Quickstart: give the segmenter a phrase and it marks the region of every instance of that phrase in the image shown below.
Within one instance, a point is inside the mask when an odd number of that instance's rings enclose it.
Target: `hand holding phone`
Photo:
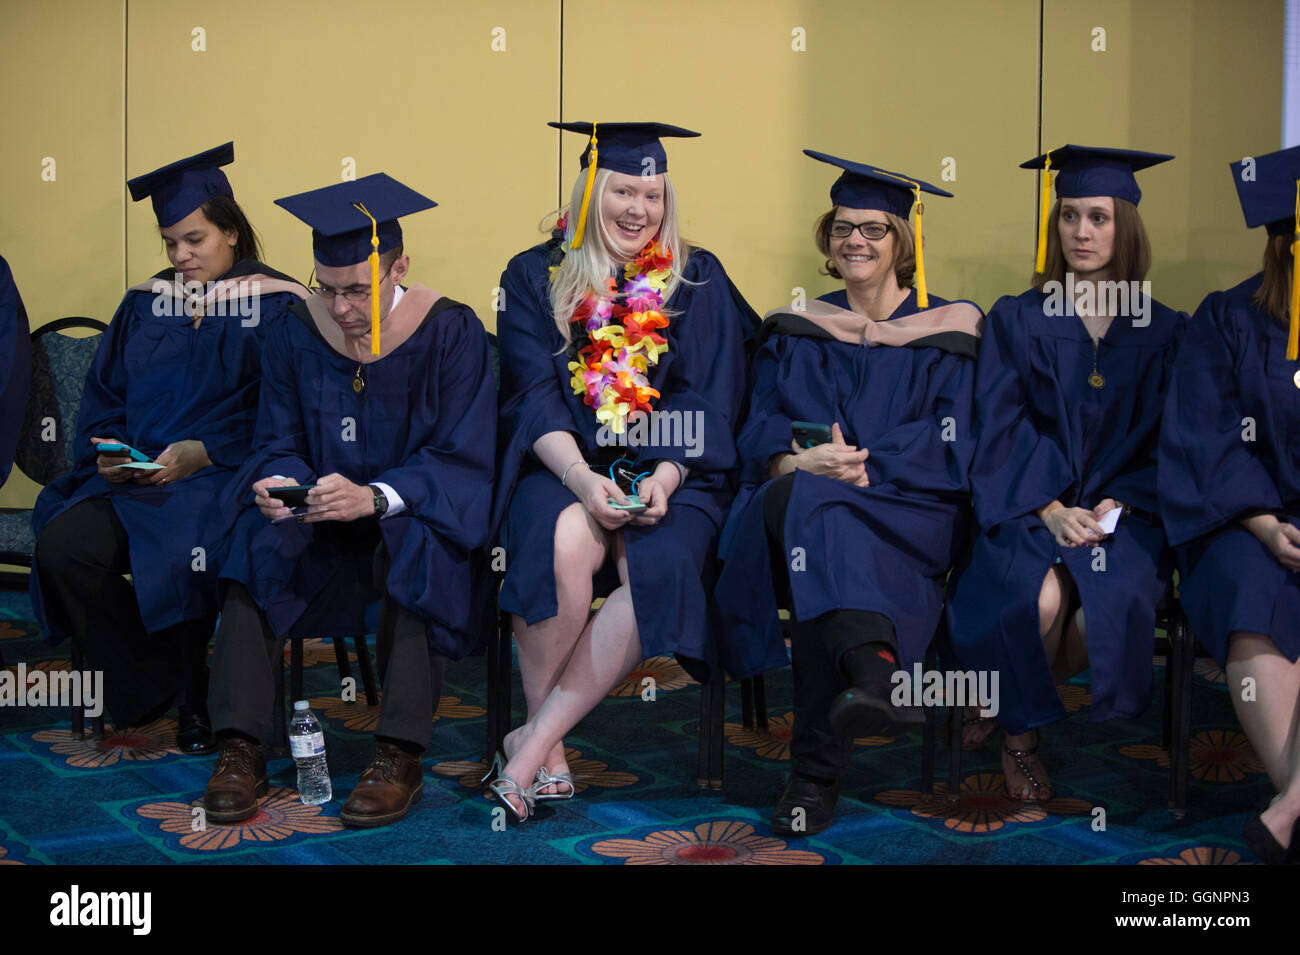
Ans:
[[[832,431],[829,425],[800,421],[792,421],[791,426],[793,439],[798,446],[805,449],[832,442]]]

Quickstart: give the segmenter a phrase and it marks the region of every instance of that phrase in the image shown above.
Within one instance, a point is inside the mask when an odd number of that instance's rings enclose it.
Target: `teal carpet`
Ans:
[[[216,757],[184,757],[173,750],[174,717],[99,741],[72,737],[66,712],[47,708],[0,707],[0,864],[67,865],[194,863],[275,864],[442,863],[713,864],[979,864],[1092,863],[1201,865],[1255,862],[1239,837],[1253,810],[1272,790],[1233,715],[1219,668],[1198,660],[1194,691],[1189,814],[1179,823],[1166,808],[1167,757],[1160,748],[1159,695],[1164,671],[1157,665],[1157,699],[1141,720],[1089,724],[1086,678],[1063,689],[1070,717],[1044,732],[1043,754],[1056,794],[1042,806],[1004,798],[996,742],[964,755],[960,797],[951,801],[942,782],[933,797],[920,792],[920,735],[860,740],[832,828],[812,839],[774,838],[767,822],[789,766],[790,672],[767,675],[769,726],[763,731],[740,726],[740,691],[728,687],[724,790],[703,791],[695,786],[699,692],[671,659],[650,659],[565,740],[579,789],[576,799],[548,805],[522,827],[503,829],[477,781],[484,771],[485,673],[482,657],[451,664],[425,767],[424,799],[402,823],[374,831],[344,830],[337,820],[343,801],[369,759],[377,710],[339,700],[339,680],[330,643],[306,642],[305,694],[326,729],[335,800],[321,807],[300,805],[290,758],[270,761],[271,789],[257,816],[240,826],[204,825],[196,810]],[[40,641],[25,594],[0,590],[0,651],[8,668],[67,668],[67,647],[49,648]],[[644,676],[655,678],[654,702],[640,696]],[[946,779],[947,749],[941,742],[937,760],[939,778]]]

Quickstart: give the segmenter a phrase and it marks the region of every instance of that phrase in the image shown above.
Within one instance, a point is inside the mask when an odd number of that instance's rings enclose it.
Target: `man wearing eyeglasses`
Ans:
[[[234,823],[251,817],[268,785],[260,744],[268,739],[284,638],[353,636],[367,633],[365,607],[380,599],[376,646],[383,693],[376,731],[377,752],[339,813],[343,824],[364,829],[400,820],[422,794],[421,754],[428,745],[446,657],[459,658],[474,649],[490,609],[490,579],[482,549],[487,540],[494,467],[496,399],[486,333],[471,309],[419,284],[401,286],[410,268],[397,218],[432,207],[435,203],[381,174],[276,201],[312,227],[316,282],[310,298],[267,336],[255,447],[226,494],[226,513],[237,515],[222,565],[223,605],[213,664],[209,708],[222,752],[204,796],[208,820]]]

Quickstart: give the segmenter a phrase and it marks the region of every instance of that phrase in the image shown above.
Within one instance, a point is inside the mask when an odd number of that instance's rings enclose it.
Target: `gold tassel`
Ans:
[[[916,198],[915,267],[918,307],[922,309],[928,308],[928,298],[923,256],[923,244],[922,225],[923,205],[920,188],[918,184],[915,188]]]
[[[1051,175],[1050,150],[1046,155],[1042,178],[1040,201],[1039,223],[1035,264],[1035,274],[1044,274],[1046,267],[1046,253],[1048,221],[1050,217],[1052,175]]]
[[[923,203],[921,199],[921,189],[918,182],[881,170],[876,170],[877,173],[882,174],[906,183],[914,190],[916,198],[915,255],[915,280],[917,292],[917,302],[920,309],[928,308],[928,298],[923,259],[922,226]]]
[[[598,158],[597,137],[596,132],[598,124],[594,124],[590,142],[590,154],[586,180],[573,240],[570,246],[571,250],[577,250],[581,245],[585,236],[585,229]]]
[[[1291,248],[1293,258],[1292,265],[1292,278],[1290,298],[1290,321],[1286,357],[1288,361],[1295,361],[1300,355],[1300,298],[1300,269],[1297,269],[1297,255],[1300,251],[1300,180],[1297,180],[1296,214],[1297,218],[1294,236]]]
[[[372,355],[378,356],[380,352],[380,312],[379,289],[379,240],[377,234],[377,221],[368,211],[363,204],[352,204],[356,208],[370,219],[372,223],[372,235],[371,239],[372,251],[368,259],[371,272],[371,298],[372,344],[371,349]]]

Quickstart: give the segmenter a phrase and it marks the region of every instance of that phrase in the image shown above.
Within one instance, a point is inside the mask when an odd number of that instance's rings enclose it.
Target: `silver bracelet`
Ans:
[[[586,464],[584,460],[580,459],[569,464],[564,470],[562,474],[561,481],[562,485],[567,489],[567,477],[570,470],[575,466],[582,464]]]

